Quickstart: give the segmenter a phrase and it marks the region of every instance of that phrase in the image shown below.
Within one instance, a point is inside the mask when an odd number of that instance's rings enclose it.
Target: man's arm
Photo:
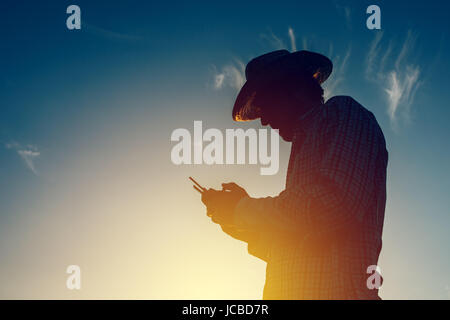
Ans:
[[[224,232],[234,238],[241,241],[247,242],[248,246],[248,252],[252,255],[265,261],[267,261],[267,257],[268,247],[263,241],[260,237],[260,232],[250,230],[240,229],[234,226],[226,226],[222,225],[221,227]]]
[[[233,212],[237,204],[242,197],[248,196],[247,192],[241,187],[234,183],[223,183],[222,186],[223,190],[222,191],[210,189],[205,190],[202,194],[202,201],[207,207],[207,215],[211,217],[212,221],[219,224],[224,232],[234,238],[241,241],[247,242],[248,246],[248,252],[253,255],[263,260],[267,261],[266,257],[268,248],[260,238],[260,232],[246,228],[239,228],[232,223]]]
[[[323,119],[323,129],[320,135],[320,143],[323,153],[319,164],[309,177],[309,183],[288,188],[275,197],[257,198],[244,197],[238,204],[235,210],[235,223],[239,226],[245,227],[260,231],[266,235],[293,234],[297,237],[312,234],[325,234],[356,221],[364,212],[374,188],[375,161],[380,141],[379,133],[376,129],[375,120],[365,112],[359,109],[346,108]]]

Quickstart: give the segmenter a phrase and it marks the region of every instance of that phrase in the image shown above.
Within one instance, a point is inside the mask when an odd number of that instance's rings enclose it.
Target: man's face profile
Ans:
[[[269,125],[272,129],[278,129],[281,137],[288,142],[292,140],[292,132],[294,128],[294,120],[296,119],[299,112],[299,108],[291,98],[290,100],[286,90],[269,90],[263,94],[255,101],[261,109],[261,114],[260,121],[263,126]]]

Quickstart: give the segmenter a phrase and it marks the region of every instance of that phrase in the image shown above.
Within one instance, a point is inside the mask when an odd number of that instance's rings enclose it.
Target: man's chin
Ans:
[[[279,129],[279,134],[282,138],[284,140],[288,142],[291,142],[292,140],[292,132],[289,130],[287,130]]]
[[[293,131],[294,130],[283,127],[282,128],[271,125],[270,125],[272,129],[274,129],[278,130],[279,134],[282,138],[284,140],[288,142],[290,142],[292,141]]]

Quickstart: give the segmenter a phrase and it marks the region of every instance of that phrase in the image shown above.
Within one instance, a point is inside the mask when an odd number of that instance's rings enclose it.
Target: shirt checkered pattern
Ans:
[[[300,120],[293,138],[285,190],[275,197],[257,198],[244,197],[238,204],[235,211],[235,223],[242,230],[251,230],[256,236],[247,239],[249,253],[267,261],[266,276],[263,299],[378,299],[378,289],[369,290],[366,283],[369,276],[366,269],[371,265],[376,265],[381,248],[386,194],[386,174],[388,155],[383,134],[373,114],[349,96],[335,96],[320,106],[313,109]]]

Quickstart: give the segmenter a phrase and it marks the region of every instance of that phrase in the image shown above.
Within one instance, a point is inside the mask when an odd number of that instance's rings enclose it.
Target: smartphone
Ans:
[[[200,193],[204,193],[202,192],[206,191],[206,188],[205,188],[199,184],[196,180],[191,177],[188,178],[194,183],[193,188],[199,192]]]

